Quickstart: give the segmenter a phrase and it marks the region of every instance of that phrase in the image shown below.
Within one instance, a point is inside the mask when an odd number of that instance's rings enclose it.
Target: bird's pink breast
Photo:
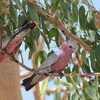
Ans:
[[[70,59],[71,53],[72,52],[65,52],[67,53],[63,53],[58,61],[53,64],[52,66],[52,70],[56,71],[60,71],[64,70],[64,69],[68,63]]]

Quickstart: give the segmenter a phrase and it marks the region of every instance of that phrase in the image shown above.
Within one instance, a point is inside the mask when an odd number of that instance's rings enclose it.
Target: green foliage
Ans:
[[[91,49],[90,53],[88,52],[79,44],[78,49],[76,52],[81,56],[82,60],[80,61],[82,64],[73,63],[75,62],[71,60],[64,71],[64,74],[68,74],[70,76],[67,76],[65,81],[62,81],[58,78],[55,79],[54,82],[56,89],[54,93],[54,100],[61,100],[61,90],[62,86],[65,87],[68,94],[68,100],[99,100],[100,98],[100,77],[90,76],[86,76],[84,79],[80,74],[80,70],[85,74],[95,73],[96,72],[100,73],[100,29],[96,29],[95,24],[95,17],[96,11],[92,10],[91,9],[90,5],[84,4],[79,0],[53,0],[47,1],[49,0],[44,0],[44,4],[40,4],[42,3],[37,1],[37,3],[42,10],[47,13],[56,18],[59,18],[66,28],[68,30],[71,32],[87,44]],[[14,30],[22,25],[27,20],[30,22],[36,22],[38,25],[38,27],[34,29],[26,36],[24,40],[25,44],[25,51],[28,47],[29,49],[29,58],[30,60],[33,53],[34,51],[35,53],[35,48],[34,41],[37,41],[37,46],[38,44],[40,47],[40,43],[38,41],[39,39],[43,38],[46,46],[47,46],[48,52],[44,50],[40,50],[36,55],[35,59],[35,63],[38,64],[38,60],[41,59],[41,63],[49,56],[53,53],[55,52],[53,50],[49,51],[51,47],[52,41],[56,44],[58,48],[60,44],[59,41],[59,37],[62,36],[66,41],[66,36],[62,34],[64,33],[60,31],[59,31],[58,27],[55,26],[54,23],[49,20],[39,13],[33,5],[33,4],[29,2],[26,0],[11,0],[11,3],[8,5],[9,11],[1,15],[0,16],[0,40],[1,38],[1,34],[5,31],[10,35],[12,35]],[[41,94],[45,93],[47,87],[48,79],[47,79],[43,81]],[[74,54],[76,60],[78,60],[74,52]]]
[[[80,75],[75,73],[73,78],[74,78],[75,83],[80,86],[80,82],[81,80]]]
[[[99,54],[100,50],[100,45],[97,45],[95,51],[96,57],[99,62],[100,60],[100,52]]]
[[[32,3],[28,2],[27,4],[29,12],[30,17],[39,24],[38,14],[36,9],[33,5]]]
[[[47,88],[48,82],[48,78],[47,78],[43,80],[41,88],[41,93],[39,94],[44,95],[45,93]]]
[[[25,11],[20,1],[21,0],[14,0],[15,3],[19,9],[20,11],[21,9],[24,14],[25,12]]]
[[[45,51],[39,51],[36,56],[35,62],[36,66],[38,63],[38,59],[41,58],[41,62],[43,62],[47,57],[47,55]]]
[[[96,99],[94,100],[98,100],[96,95],[96,91],[95,87],[87,87],[85,90],[85,91],[89,97],[93,100]]]
[[[14,24],[17,28],[18,22],[18,15],[17,10],[16,10],[14,5],[11,3],[9,7],[9,11],[13,21],[14,22],[15,22]],[[15,23],[16,23],[16,24],[15,25]]]
[[[59,78],[55,78],[54,83],[56,86],[56,90],[54,94],[54,100],[61,100],[61,91],[60,82]]]
[[[72,100],[78,100],[79,96],[77,92],[75,92],[72,96]]]
[[[60,82],[59,78],[55,78],[54,83],[55,85],[59,85],[60,83]]]
[[[85,10],[84,6],[81,6],[79,10],[79,18],[80,26],[81,28],[85,28],[87,21],[87,16],[85,14]]]
[[[61,100],[61,88],[58,86],[56,89],[55,93],[54,94],[54,100]]]

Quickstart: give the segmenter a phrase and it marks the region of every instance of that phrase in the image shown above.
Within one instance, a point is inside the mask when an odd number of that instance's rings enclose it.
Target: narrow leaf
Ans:
[[[96,94],[96,90],[92,85],[91,87],[87,87],[85,90],[85,91],[89,97],[93,100],[98,100]]]
[[[74,78],[75,81],[77,85],[80,85],[80,79],[81,81],[80,75],[75,73]]]
[[[72,18],[74,22],[76,21],[77,23],[78,17],[78,8],[76,4],[76,2],[74,2],[72,6]]]
[[[95,53],[93,49],[91,49],[90,56],[91,64],[91,66],[94,70],[96,68],[95,55]]]
[[[35,21],[39,24],[38,14],[36,9],[33,5],[32,3],[28,2],[27,4],[29,12],[30,15],[33,20],[34,18],[34,22]]]
[[[86,57],[86,53],[84,49],[81,54],[82,56],[82,61],[88,66],[87,58]]]
[[[60,83],[60,82],[59,78],[55,78],[54,80],[54,84],[57,85],[61,84]]]
[[[61,100],[61,90],[59,86],[58,86],[54,94],[54,100]]]
[[[79,10],[79,20],[81,28],[84,28],[86,24],[87,20],[85,14],[85,10],[84,6],[81,6]]]
[[[40,93],[41,95],[45,94],[47,88],[48,82],[48,78],[44,79],[46,80],[43,80],[41,88],[41,92]]]
[[[11,16],[13,20],[16,24],[15,23],[16,28],[18,24],[18,20],[17,11],[15,9],[14,5],[11,3],[9,7],[9,11]]]
[[[96,57],[100,62],[100,45],[98,45],[95,50]]]
[[[77,92],[75,92],[72,96],[72,100],[78,100],[79,96]]]
[[[19,9],[23,11],[25,14],[25,12],[20,1],[21,0],[14,0]]]

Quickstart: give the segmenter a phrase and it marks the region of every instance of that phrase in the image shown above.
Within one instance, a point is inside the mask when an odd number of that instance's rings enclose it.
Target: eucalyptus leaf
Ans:
[[[13,20],[16,24],[15,23],[16,28],[18,24],[18,19],[17,10],[16,10],[14,5],[11,3],[9,7],[9,11],[11,16]]]
[[[85,97],[83,92],[79,97],[79,99],[77,100],[85,100]]]
[[[51,42],[51,39],[57,36],[58,32],[56,28],[54,28],[50,29],[50,31],[48,33],[49,42]]]
[[[29,12],[30,15],[33,20],[34,18],[34,22],[35,20],[39,25],[39,22],[38,13],[36,9],[32,3],[28,2],[27,4]]]
[[[65,68],[64,73],[68,74],[69,73],[71,72],[70,67],[66,67],[68,68]]]
[[[77,23],[78,17],[78,8],[76,2],[74,2],[72,6],[72,19],[74,23],[76,21]]]
[[[100,45],[97,45],[96,50],[95,48],[95,53],[96,57],[98,60],[99,62],[100,60]]]
[[[79,9],[79,21],[81,28],[85,28],[86,22],[87,24],[87,19],[85,14],[85,10],[84,6],[81,6]]]
[[[75,92],[72,96],[72,100],[80,100],[78,99],[79,97],[79,96],[77,92]]]
[[[46,36],[42,31],[41,33],[42,37],[43,37],[48,48],[49,50],[50,48],[49,42]]]
[[[93,100],[98,100],[96,93],[96,91],[95,87],[90,86],[92,87],[87,87],[85,90],[85,91],[89,97]]]
[[[69,19],[70,15],[69,10],[69,3],[68,5],[67,0],[65,4],[64,0],[60,0],[60,4],[64,13],[63,13],[65,17]]]
[[[73,83],[69,82],[71,83],[67,82],[61,82],[62,85],[66,86],[67,90],[68,93],[72,93],[73,91],[73,94],[76,90],[75,84],[74,86]]]
[[[14,0],[14,1],[18,7],[19,9],[23,11],[24,14],[25,12],[20,1],[21,0]]]
[[[47,57],[47,53],[44,51],[39,51],[36,55],[35,63],[37,66],[38,62],[38,59],[41,58],[41,62],[43,62]]]
[[[85,50],[83,50],[81,56],[82,54],[82,60],[84,63],[85,64],[88,66],[88,60],[87,59]]]
[[[44,79],[41,86],[41,90],[40,94],[43,95],[45,94],[47,88],[48,82],[48,78]]]
[[[71,93],[76,91],[76,87],[72,85],[74,84],[70,83],[67,82],[66,85],[68,94],[69,93]]]
[[[88,82],[86,81],[84,81],[83,85],[83,89],[84,89],[90,86]]]
[[[76,84],[79,85],[80,85],[80,81],[81,81],[80,75],[75,73],[74,78]]]
[[[78,73],[78,69],[79,69],[77,65],[75,65],[72,70],[72,72],[74,72]]]
[[[56,90],[54,94],[54,100],[61,100],[61,90],[59,86],[56,88]]]
[[[95,55],[95,53],[93,49],[91,49],[90,56],[91,64],[91,66],[94,70],[96,68]]]
[[[60,83],[60,82],[59,78],[55,78],[54,80],[54,84],[57,85],[61,84]]]
[[[90,68],[91,67],[87,66],[84,62],[82,65],[82,66],[86,72],[87,73],[91,73]]]

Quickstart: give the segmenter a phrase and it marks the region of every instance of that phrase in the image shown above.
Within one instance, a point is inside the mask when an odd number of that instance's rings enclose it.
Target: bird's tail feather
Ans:
[[[25,88],[27,92],[29,90],[34,86],[38,83],[38,82],[34,84],[30,85],[32,84],[30,84],[33,79],[36,75],[37,74],[33,74],[32,76],[25,79],[24,79],[22,84]],[[35,80],[34,79],[34,81],[35,81]]]
[[[32,76],[25,79],[24,79],[22,84],[25,88],[27,92],[29,90],[39,82],[46,78],[48,76],[43,76],[35,74],[32,75]],[[33,82],[33,80],[34,80],[34,81]]]

